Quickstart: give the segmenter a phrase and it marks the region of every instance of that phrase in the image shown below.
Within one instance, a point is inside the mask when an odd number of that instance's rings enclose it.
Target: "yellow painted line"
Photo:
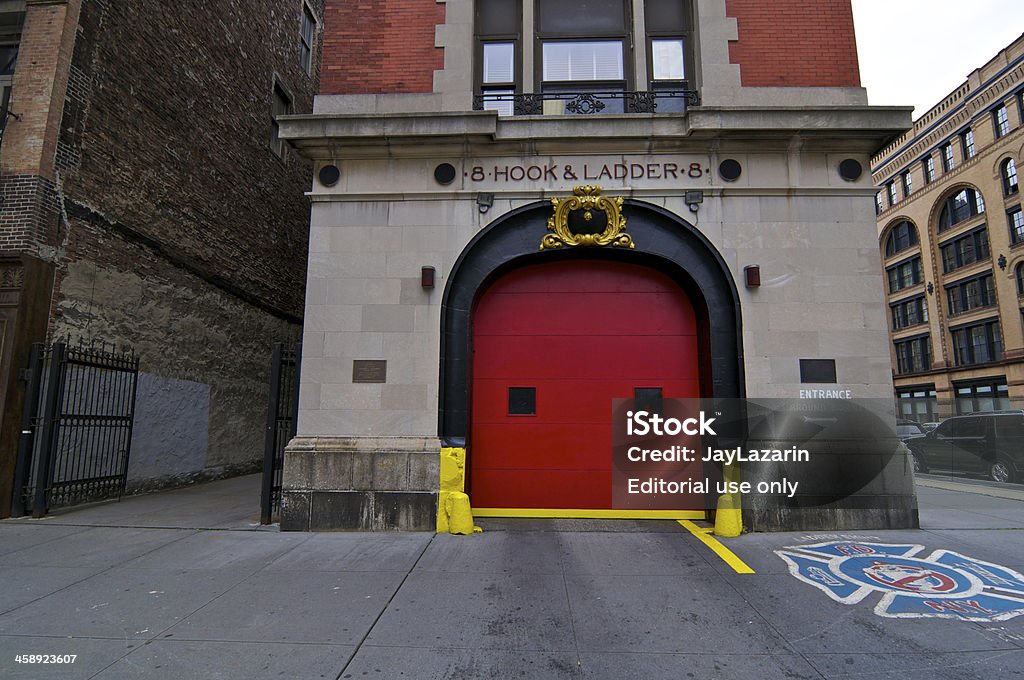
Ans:
[[[712,535],[713,529],[699,527],[690,520],[680,520],[677,522],[689,531],[689,532],[706,545],[730,566],[736,573],[745,574],[752,574],[756,572],[715,538]]]
[[[705,511],[642,510],[562,509],[510,508],[482,508],[472,507],[473,517],[508,518],[554,518],[577,519],[658,519],[681,520],[706,519]]]

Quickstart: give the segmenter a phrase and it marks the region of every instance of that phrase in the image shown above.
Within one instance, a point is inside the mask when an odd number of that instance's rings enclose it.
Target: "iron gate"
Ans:
[[[15,474],[15,489],[11,513],[17,517],[31,512],[33,517],[42,517],[49,509],[122,496],[125,486],[132,435],[139,361],[131,350],[119,350],[108,344],[55,342],[49,349],[39,342],[32,346],[27,374],[28,383]]]
[[[291,346],[275,342],[273,349],[266,429],[261,501],[261,524],[270,524],[280,511],[284,450],[288,442],[295,436],[297,427],[299,376],[301,360],[301,342]]]

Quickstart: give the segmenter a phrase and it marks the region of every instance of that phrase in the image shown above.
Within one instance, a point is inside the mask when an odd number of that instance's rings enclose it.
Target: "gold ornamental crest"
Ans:
[[[592,185],[576,186],[571,197],[552,200],[554,213],[547,222],[547,229],[552,232],[544,236],[540,245],[541,250],[558,248],[564,246],[574,247],[613,246],[634,249],[632,236],[625,232],[626,220],[621,213],[624,198],[603,196],[601,187]]]

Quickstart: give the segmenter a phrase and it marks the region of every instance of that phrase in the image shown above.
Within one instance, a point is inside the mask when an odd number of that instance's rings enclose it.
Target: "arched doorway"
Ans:
[[[535,265],[541,268],[551,266],[550,273],[569,262],[590,266],[631,265],[657,281],[690,303],[696,330],[699,393],[703,398],[726,399],[744,396],[739,300],[734,280],[720,253],[698,229],[670,211],[641,201],[627,200],[621,210],[636,246],[632,249],[613,247],[568,248],[538,251],[552,210],[551,202],[537,202],[514,210],[493,221],[468,244],[448,275],[441,314],[441,341],[438,430],[443,446],[467,450],[467,465],[472,482],[476,446],[470,446],[473,381],[473,336],[479,301],[506,277]],[[474,489],[468,489],[475,509],[485,507],[475,497]],[[629,384],[629,388],[658,386]],[[628,389],[621,397],[634,396]],[[525,384],[504,387],[531,387]],[[507,409],[508,392],[503,401]]]
[[[701,396],[698,319],[688,295],[664,273],[632,262],[586,259],[571,259],[521,266],[499,277],[479,296],[473,311],[473,336],[469,489],[474,505],[485,508],[612,509],[612,400],[616,398],[695,398]]]

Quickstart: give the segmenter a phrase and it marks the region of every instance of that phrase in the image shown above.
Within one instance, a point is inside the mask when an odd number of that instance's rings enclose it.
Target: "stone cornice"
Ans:
[[[638,114],[582,116],[528,116],[500,118],[493,112],[330,114],[287,116],[279,118],[280,136],[290,142],[303,155],[312,159],[388,155],[407,147],[469,146],[476,152],[499,147],[502,153],[558,153],[585,141],[589,153],[614,152],[630,148],[675,150],[686,146],[719,149],[760,147],[766,150],[793,150],[795,142],[803,150],[872,154],[910,126],[912,109],[905,107],[838,106],[829,107],[696,107],[684,114]]]

